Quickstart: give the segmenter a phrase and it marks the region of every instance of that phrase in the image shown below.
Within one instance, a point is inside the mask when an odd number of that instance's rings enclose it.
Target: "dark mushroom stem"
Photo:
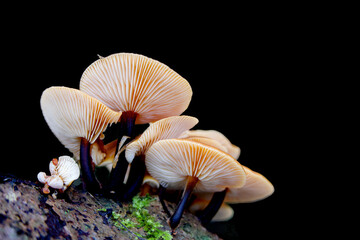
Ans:
[[[118,130],[118,139],[117,146],[115,154],[117,153],[122,137],[125,136],[129,137],[130,139],[133,138],[133,131],[135,124],[136,119],[138,115],[138,114],[132,111],[126,111],[128,112],[123,112],[118,122],[119,127]]]
[[[92,193],[99,193],[102,188],[101,184],[98,181],[95,175],[94,168],[90,152],[90,142],[84,138],[81,138],[80,149],[80,158],[81,172],[85,189]]]
[[[159,189],[158,190],[158,194],[160,202],[163,208],[163,209],[169,218],[171,217],[170,211],[169,211],[167,206],[164,200],[164,196],[166,189],[164,186],[160,185]]]
[[[175,230],[176,228],[179,224],[186,206],[195,187],[199,179],[196,177],[189,176],[187,182],[186,186],[184,190],[182,198],[176,208],[174,213],[173,214],[170,218],[168,222],[173,231],[173,234],[175,234]]]
[[[139,155],[141,156],[136,156],[133,160],[133,162],[131,163],[129,176],[125,185],[125,190],[122,197],[124,201],[129,201],[139,192],[143,182],[143,180],[145,173],[146,168],[145,165],[144,155]]]
[[[128,167],[128,163],[125,158],[123,151],[119,156],[118,160],[115,167],[111,170],[109,182],[107,191],[112,198],[121,199],[120,193],[123,192],[125,187],[123,183],[124,178]],[[121,141],[122,141],[123,137],[129,137],[126,141],[122,143],[123,145],[128,142],[133,138],[133,131],[135,124],[136,118],[138,114],[129,110],[128,112],[123,112],[117,124],[117,129],[118,133],[117,135],[118,139],[116,147],[115,156],[117,155]]]
[[[205,209],[200,212],[200,214],[198,214],[198,217],[201,223],[205,226],[210,223],[210,222],[215,215],[218,211],[222,204],[225,198],[227,190],[227,187],[226,189],[220,192],[215,192],[211,200]]]

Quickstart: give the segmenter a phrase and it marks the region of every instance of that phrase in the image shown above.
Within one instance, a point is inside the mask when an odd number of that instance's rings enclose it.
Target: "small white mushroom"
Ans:
[[[42,183],[45,184],[46,182],[46,180],[48,177],[45,172],[39,172],[37,176],[38,180]]]
[[[53,175],[47,178],[47,184],[51,187],[55,189],[63,189],[64,185],[64,183],[62,179],[57,175]]]
[[[49,164],[49,168],[51,175],[47,176],[44,172],[39,172],[37,176],[38,180],[45,185],[43,189],[43,193],[48,194],[50,193],[49,186],[55,189],[59,189],[60,191],[64,191],[71,185],[73,181],[79,178],[80,174],[80,170],[78,165],[75,160],[68,156],[62,156],[57,159],[54,158]]]

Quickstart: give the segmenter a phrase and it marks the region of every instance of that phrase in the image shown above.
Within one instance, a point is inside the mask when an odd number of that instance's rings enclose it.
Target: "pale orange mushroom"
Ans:
[[[274,191],[273,185],[262,175],[249,169],[249,168],[243,166],[246,176],[246,182],[244,186],[240,188],[229,188],[222,192],[196,193],[198,199],[204,206],[204,202],[208,201],[208,206],[201,210],[204,210],[198,214],[201,222],[205,225],[213,219],[214,219],[217,213],[217,209],[222,208],[223,206],[222,202],[231,203],[242,203],[258,201],[271,195]],[[204,131],[206,130],[191,130],[184,132],[181,137],[185,139],[199,142],[221,150],[230,154],[235,158],[238,158],[240,154],[240,148],[232,144],[224,135],[219,132],[212,130]]]
[[[240,188],[228,188],[222,192],[212,193],[198,193],[197,196],[199,198],[209,202],[207,207],[201,211],[198,215],[199,220],[200,220],[204,226],[212,220],[223,202],[232,204],[239,203],[249,203],[261,200],[266,198],[270,196],[274,192],[274,188],[272,184],[262,175],[249,169],[248,167],[242,166],[246,174],[246,182],[244,186]]]
[[[98,191],[101,187],[100,183],[96,180],[93,169],[90,149],[92,144],[96,142],[109,124],[117,122],[121,115],[121,113],[113,111],[98,100],[76,89],[64,87],[50,87],[43,92],[40,102],[43,115],[50,129],[62,144],[74,154],[74,158],[80,160],[82,176],[87,189],[90,191]]]
[[[244,186],[240,188],[230,188],[228,189],[225,197],[224,202],[231,204],[244,203],[249,203],[259,201],[264,199],[272,195],[274,191],[274,187],[269,180],[259,173],[252,170],[245,166],[242,166],[246,174],[246,182]],[[200,199],[210,200],[212,196],[212,193],[201,193],[197,194]]]
[[[139,138],[133,141],[128,145],[126,146],[125,155],[127,161],[131,164],[135,156],[144,155],[151,145],[160,140],[166,139],[170,139],[179,137],[183,132],[192,128],[198,123],[198,119],[194,117],[188,116],[174,116],[172,117],[168,117],[152,123],[150,125],[142,134]]]
[[[191,88],[188,82],[173,70],[164,64],[153,59],[138,54],[124,53],[118,53],[99,59],[90,65],[84,72],[80,81],[80,90],[98,99],[113,110],[125,113],[132,112],[136,115],[136,124],[141,124],[153,122],[171,116],[179,115],[186,110],[190,102],[192,94]]]
[[[225,203],[222,203],[219,209],[212,219],[210,220],[213,222],[219,222],[231,220],[234,215],[234,211],[232,208],[232,207]],[[211,200],[200,199],[202,198],[196,198],[191,204],[189,207],[189,211],[195,215],[205,209],[208,205],[210,201]]]
[[[126,197],[124,200],[131,198],[137,191],[141,187],[142,179],[145,173],[145,164],[144,160],[146,152],[152,144],[160,140],[165,139],[176,138],[181,135],[184,131],[188,130],[195,126],[198,122],[197,118],[189,116],[173,116],[171,117],[165,118],[155,122],[151,123],[149,127],[142,133],[140,137],[134,140],[126,146],[125,151],[125,157],[129,164],[124,178],[124,185],[128,180],[130,173],[130,169],[134,169],[132,170],[138,178],[133,181],[132,186],[129,191],[125,193]],[[132,168],[130,167],[135,164],[135,167]]]
[[[122,113],[119,123],[118,145],[116,151],[120,148],[126,138],[133,139],[133,128],[135,124],[141,124],[153,122],[168,117],[182,114],[187,108],[190,102],[192,95],[192,90],[188,82],[173,70],[164,64],[152,59],[139,54],[123,53],[118,53],[99,59],[90,65],[84,72],[80,81],[80,90],[98,99],[113,110]],[[117,161],[116,165],[111,172],[109,188],[111,192],[121,188],[127,165],[125,158]]]
[[[169,220],[169,224],[174,231],[180,222],[181,217],[188,200],[192,192],[207,192],[211,191],[215,192],[224,190],[231,187],[238,188],[242,187],[245,183],[245,173],[241,165],[229,155],[214,148],[198,143],[186,140],[176,139],[160,140],[152,145],[146,153],[146,166],[149,173],[160,182],[161,185],[165,185],[170,189],[184,189],[183,196],[174,213]]]

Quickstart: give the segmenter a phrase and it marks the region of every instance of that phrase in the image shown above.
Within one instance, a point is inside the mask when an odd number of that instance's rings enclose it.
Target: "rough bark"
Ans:
[[[99,195],[92,195],[78,188],[70,187],[63,196],[59,196],[55,199],[52,195],[45,195],[41,193],[42,184],[17,179],[12,177],[1,176],[0,181],[0,239],[137,239],[129,230],[121,230],[114,225],[110,216],[111,211],[121,212],[126,210],[127,204],[120,204]],[[206,229],[202,227],[197,218],[186,211],[177,230],[177,235],[172,239],[219,239],[216,235],[209,233]],[[152,216],[156,216],[157,220],[163,225],[164,230],[171,230],[166,222],[167,218],[158,199],[147,208]],[[104,208],[109,209],[109,212],[102,212],[98,210]],[[170,208],[174,210],[174,205],[170,204]],[[141,228],[138,233],[143,234]]]

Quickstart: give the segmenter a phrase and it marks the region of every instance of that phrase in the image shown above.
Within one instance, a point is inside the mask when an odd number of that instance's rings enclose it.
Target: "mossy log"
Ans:
[[[143,229],[122,230],[112,224],[110,213],[113,211],[119,212],[127,210],[127,203],[117,203],[110,199],[105,198],[99,195],[92,195],[82,190],[81,186],[76,187],[72,186],[63,194],[55,197],[51,194],[45,195],[41,193],[41,184],[12,177],[6,176],[0,176],[0,239],[136,239],[134,234],[138,233],[144,236]],[[218,236],[207,231],[200,223],[196,217],[186,211],[177,230],[176,236],[172,239],[219,239]],[[163,226],[163,230],[172,231],[167,223],[167,216],[163,210],[161,205],[158,199],[152,202],[148,208],[149,213],[157,219]],[[98,210],[103,208],[109,209],[109,213]],[[170,208],[174,209],[175,205],[169,204]]]

